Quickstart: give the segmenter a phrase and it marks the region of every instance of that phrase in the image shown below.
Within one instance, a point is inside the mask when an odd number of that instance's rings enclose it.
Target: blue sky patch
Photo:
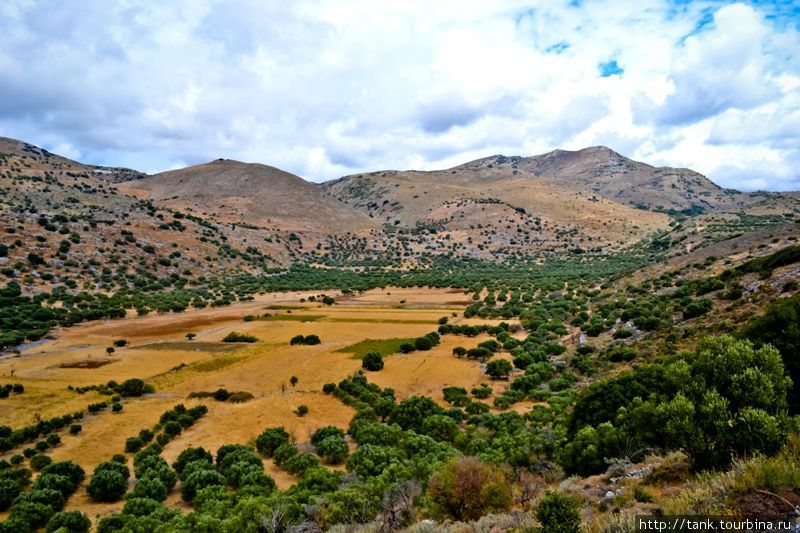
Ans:
[[[566,41],[561,41],[548,47],[546,50],[549,53],[554,53],[559,54],[571,46]]]
[[[616,59],[614,59],[609,61],[600,63],[598,67],[601,77],[609,77],[615,75],[620,75],[624,73],[624,69],[619,66]]]

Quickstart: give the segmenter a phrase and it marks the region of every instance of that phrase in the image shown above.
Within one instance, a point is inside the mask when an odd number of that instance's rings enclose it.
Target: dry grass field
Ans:
[[[325,383],[337,382],[360,369],[360,359],[342,350],[367,339],[415,338],[437,329],[437,320],[444,315],[457,323],[468,298],[461,291],[387,288],[358,295],[337,295],[337,305],[329,306],[301,301],[308,293],[269,294],[224,308],[193,310],[178,314],[155,315],[89,323],[56,331],[52,338],[28,348],[20,355],[0,358],[0,380],[24,383],[25,393],[0,401],[0,423],[20,428],[37,420],[86,409],[88,404],[109,399],[96,392],[79,393],[67,387],[82,387],[138,377],[153,385],[157,393],[123,401],[124,409],[119,414],[107,411],[85,417],[81,434],[74,436],[62,432],[62,443],[47,452],[54,460],[72,459],[90,473],[97,464],[123,451],[125,439],[157,423],[161,414],[180,402],[188,407],[203,402],[209,409],[208,414],[166,446],[163,456],[170,462],[187,446],[202,446],[215,451],[221,444],[250,442],[267,427],[284,426],[299,444],[308,441],[315,428],[330,424],[345,428],[355,411],[320,391]],[[392,387],[400,399],[416,394],[427,394],[443,404],[441,389],[447,386],[473,387],[487,381],[478,362],[451,356],[454,345],[472,347],[489,337],[463,338],[446,335],[440,345],[429,351],[390,355],[383,371],[369,374],[369,379],[383,387]],[[190,393],[220,389],[250,392],[255,398],[244,403],[189,399]],[[94,517],[120,508],[122,504],[95,504],[81,488],[68,504],[68,508],[80,508]],[[268,463],[266,468],[282,489],[290,486],[295,479]],[[322,344],[312,346],[293,346],[288,343],[294,335],[319,335]],[[221,339],[232,331],[256,336],[257,343],[223,343]],[[118,338],[129,341],[109,356],[105,350]],[[309,407],[309,414],[300,418],[294,412],[301,403]],[[260,317],[268,313],[268,319],[243,320],[246,315]],[[498,392],[508,385],[503,382],[493,385]],[[289,383],[292,375],[299,379],[295,387]],[[194,340],[186,340],[186,333],[196,333]]]

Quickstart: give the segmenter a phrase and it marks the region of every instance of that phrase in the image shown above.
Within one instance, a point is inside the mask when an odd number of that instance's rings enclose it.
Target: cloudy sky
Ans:
[[[443,168],[492,154],[533,155],[554,149],[606,145],[627,156],[653,164],[691,167],[725,186],[743,189],[800,190],[800,0],[749,2],[671,0],[315,1],[71,1],[1,0],[0,5],[0,135],[19,138],[82,161],[154,172],[223,157],[272,164],[317,182],[364,170]]]

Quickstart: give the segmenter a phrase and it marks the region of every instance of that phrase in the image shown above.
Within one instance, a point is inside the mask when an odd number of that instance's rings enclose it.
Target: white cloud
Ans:
[[[220,0],[184,0],[166,3],[25,1],[5,2],[0,11],[0,134],[24,139],[101,164],[122,165],[153,171],[225,157],[268,163],[317,181],[355,172],[388,168],[440,168],[495,153],[528,155],[553,149],[603,144],[651,163],[693,167],[730,186],[783,188],[799,180],[789,161],[798,161],[797,113],[800,108],[800,38],[785,18],[765,17],[764,7],[710,0],[678,4],[665,0],[604,0],[577,3],[545,0],[376,2],[340,0],[287,2],[242,0],[234,7]],[[614,60],[624,73],[601,78],[598,65]]]
[[[642,116],[667,125],[693,123],[731,108],[750,109],[773,99],[779,94],[770,65],[772,58],[764,52],[764,42],[770,33],[762,15],[750,6],[743,4],[735,4],[721,7],[714,15],[714,28],[687,37],[682,45],[678,47],[674,55],[669,80],[673,89],[660,106],[650,107],[645,105],[638,110]]]

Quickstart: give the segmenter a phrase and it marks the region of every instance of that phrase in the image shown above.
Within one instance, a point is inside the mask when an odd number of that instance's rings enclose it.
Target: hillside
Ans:
[[[533,157],[516,157],[494,156],[474,161],[455,168],[456,172],[469,172],[480,176],[484,179],[498,179],[510,174],[541,178],[559,185],[570,184],[598,194],[603,197],[645,209],[695,213],[711,211],[741,209],[759,200],[759,196],[721,188],[706,177],[687,168],[656,167],[629,159],[606,147],[598,146],[575,151],[557,150]]]
[[[265,228],[316,233],[337,233],[367,229],[376,225],[369,217],[337,201],[319,188],[297,176],[268,165],[242,163],[230,160],[217,160],[209,163],[161,173],[117,185],[120,191],[157,204],[184,211],[225,223],[244,223]]]
[[[103,181],[114,183],[142,178],[147,175],[135,170],[119,167],[111,167],[83,164],[64,157],[23,141],[4,137],[0,137],[0,154],[8,156],[16,156],[22,160],[30,158],[53,171],[68,169],[74,171],[78,170],[90,173],[95,177]]]
[[[546,251],[558,253],[580,248],[613,250],[632,245],[656,231],[667,229],[668,217],[662,214],[641,210],[604,198],[575,186],[556,185],[548,181],[501,171],[457,167],[446,171],[421,172],[413,171],[389,171],[349,176],[322,185],[343,202],[361,210],[388,226],[432,228],[449,233],[455,243],[477,244],[496,254],[499,247],[517,248],[531,254]]]
[[[88,165],[67,159],[27,143],[0,138],[0,214],[6,228],[4,267],[12,275],[31,275],[30,290],[64,284],[114,286],[102,281],[109,251],[115,270],[145,268],[153,276],[227,275],[239,272],[257,274],[295,264],[331,267],[375,266],[408,269],[462,258],[501,263],[539,262],[552,258],[582,257],[585,261],[646,246],[654,236],[669,256],[680,256],[741,235],[791,223],[799,212],[796,194],[742,193],[722,189],[692,171],[659,169],[629,160],[603,147],[571,152],[560,151],[529,158],[495,156],[437,172],[385,171],[349,176],[320,185],[270,166],[222,160],[148,176],[132,170]],[[52,281],[26,265],[30,253],[62,266]],[[687,217],[675,211],[697,211],[686,203],[700,193],[705,202],[718,202],[706,213]],[[671,206],[672,215],[633,207],[645,199],[652,204]],[[659,187],[628,186],[660,175]],[[639,193],[636,201],[613,197],[616,186],[620,195]],[[669,181],[664,175],[687,177]]]
[[[131,283],[156,289],[177,285],[184,286],[189,278],[198,278],[208,274],[263,273],[266,269],[284,266],[294,261],[298,244],[273,231],[255,229],[239,224],[221,224],[119,193],[112,183],[114,177],[139,175],[133,171],[86,165],[64,158],[23,142],[3,139],[0,143],[0,263],[4,278],[22,280],[26,291],[35,292],[83,288],[106,291]]]

